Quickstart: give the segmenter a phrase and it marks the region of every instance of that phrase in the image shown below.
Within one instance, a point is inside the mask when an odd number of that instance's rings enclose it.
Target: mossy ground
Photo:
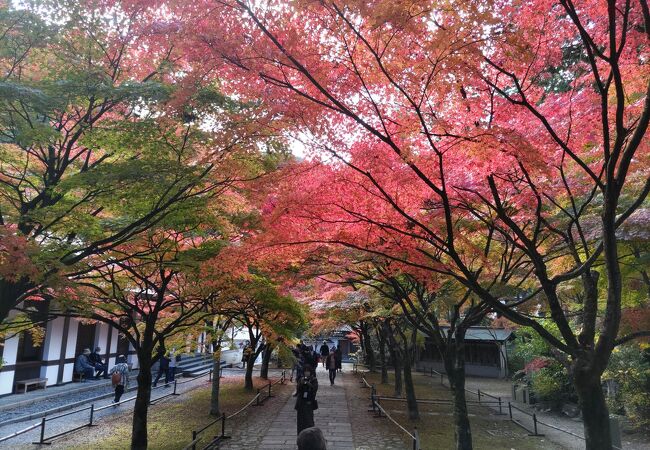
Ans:
[[[216,418],[209,415],[211,388],[210,384],[206,384],[178,397],[150,406],[148,418],[148,445],[150,449],[161,450],[176,450],[184,448],[192,439],[192,430],[199,429]],[[132,415],[130,409],[127,413],[102,420],[98,426],[86,431],[76,433],[63,442],[56,443],[54,447],[77,450],[92,448],[111,449],[130,449],[131,425]],[[221,410],[227,414],[235,412],[251,400],[255,394],[243,389],[243,378],[221,378]],[[217,424],[205,434],[211,436],[219,434],[221,424]],[[264,386],[269,382],[254,377],[255,388]],[[277,385],[273,389],[287,389],[290,387]]]
[[[549,442],[546,438],[528,436],[524,430],[507,420],[507,416],[497,416],[489,408],[473,405],[469,409],[474,449],[554,450],[563,448]],[[421,448],[425,450],[434,449],[454,449],[454,427],[452,409],[450,405],[419,404],[420,419],[416,421],[410,421],[406,412],[406,404],[401,402],[395,402],[383,401],[382,406],[394,419],[408,430],[412,430],[417,427],[421,442]],[[413,377],[417,398],[426,399],[451,399],[451,393],[449,389],[438,384],[436,379],[414,373]],[[380,373],[369,373],[364,375],[369,383],[375,384],[379,395],[393,396],[393,384],[380,385]],[[389,382],[394,383],[393,374],[389,374]]]

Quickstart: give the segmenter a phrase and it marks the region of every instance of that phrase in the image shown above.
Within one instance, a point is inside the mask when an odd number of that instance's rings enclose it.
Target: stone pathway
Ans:
[[[368,392],[360,388],[358,380],[349,369],[337,376],[335,385],[331,387],[325,370],[321,367],[317,371],[319,386],[317,397],[319,408],[314,414],[315,426],[321,429],[327,441],[327,450],[396,450],[405,448],[404,440],[380,419],[376,419],[368,411]],[[284,403],[275,402],[263,406],[261,410],[251,417],[252,421],[244,420],[239,424],[234,425],[233,439],[225,442],[220,448],[231,450],[249,449],[266,450],[296,450],[296,413],[294,409],[295,399],[288,394]]]
[[[354,450],[352,432],[345,389],[344,384],[351,375],[340,374],[337,378],[338,384],[330,386],[326,371],[321,368],[317,370],[319,385],[317,396],[319,409],[314,412],[314,418],[315,426],[321,429],[327,441],[327,450]],[[258,449],[271,450],[287,450],[296,448],[296,424],[295,397],[290,397],[266,433]]]

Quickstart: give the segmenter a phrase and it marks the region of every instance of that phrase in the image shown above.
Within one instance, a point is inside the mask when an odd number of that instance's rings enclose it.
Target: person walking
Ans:
[[[165,384],[167,385],[170,381],[170,375],[169,370],[170,360],[165,353],[166,353],[164,347],[159,347],[158,350],[159,366],[157,375],[153,383],[154,388],[163,374],[165,375]]]
[[[326,359],[326,366],[328,370],[329,374],[329,378],[331,386],[333,386],[336,375],[337,365],[337,360],[334,346],[332,347]]]
[[[327,341],[323,341],[323,343],[320,348],[320,352],[321,360],[323,362],[323,366],[325,369],[326,365],[326,361],[325,361],[330,351]]]
[[[167,370],[166,384],[175,380],[175,374],[177,363],[177,356],[175,347],[169,351],[168,355],[169,363]]]
[[[298,379],[298,391],[295,406],[297,413],[297,434],[307,428],[314,426],[314,418],[313,411],[319,407],[316,400],[316,395],[318,388],[318,382],[313,369],[310,365],[305,365],[304,370],[304,375]]]
[[[337,344],[335,353],[336,355],[336,365],[337,371],[342,373],[342,352],[339,344],[338,346]]]
[[[126,357],[123,355],[119,355],[117,359],[117,364],[110,369],[109,373],[111,376],[112,383],[115,389],[115,395],[113,403],[119,403],[120,399],[124,392],[128,384],[129,374],[128,376],[129,370],[128,365],[126,362]]]
[[[250,356],[253,352],[253,350],[251,346],[249,341],[247,341],[242,353],[242,369],[245,369],[248,362],[248,360]]]
[[[295,360],[292,369],[290,377],[290,383],[294,378],[294,373],[296,376],[296,380],[302,373],[302,366],[304,362],[302,355],[301,349],[300,345],[296,345],[296,346],[292,351]]]

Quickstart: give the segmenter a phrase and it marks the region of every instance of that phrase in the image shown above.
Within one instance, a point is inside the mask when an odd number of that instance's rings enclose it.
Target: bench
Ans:
[[[24,386],[24,393],[26,393],[28,389],[29,386],[33,386],[35,385],[37,386],[42,385],[44,390],[45,389],[46,389],[48,378],[35,378],[31,379],[23,380],[15,382],[16,387],[16,391],[19,392],[19,386],[22,385]]]
[[[73,382],[81,382],[85,381],[85,375],[86,374],[82,373],[73,372],[72,379]]]

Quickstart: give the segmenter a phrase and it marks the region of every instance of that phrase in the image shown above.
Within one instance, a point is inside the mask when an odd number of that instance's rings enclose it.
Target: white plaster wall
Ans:
[[[12,393],[13,389],[14,371],[0,372],[0,395]]]
[[[119,332],[115,329],[114,328],[112,335],[110,346],[109,353],[115,353],[117,350],[118,342],[118,338]],[[116,357],[110,357],[108,361],[107,362],[109,368],[110,368],[116,364]]]
[[[71,320],[69,329],[68,334],[68,338],[66,347],[65,358],[72,358],[76,357],[75,352],[77,339],[77,335],[79,322],[76,320]]]
[[[56,385],[57,381],[58,371],[59,366],[58,365],[44,366],[41,367],[40,378],[47,378],[47,386]]]
[[[14,336],[4,342],[4,346],[2,358],[3,358],[3,366],[16,364],[17,353],[19,338],[18,336]]]
[[[129,354],[127,357],[127,362],[131,364],[131,369],[135,369],[139,367],[137,355],[135,354]],[[133,346],[129,343],[129,352],[135,350]]]
[[[102,350],[101,352],[102,354],[106,352],[106,342],[108,335],[108,331],[109,325],[107,324],[98,322],[96,325],[95,340],[93,346],[95,347],[99,346]]]
[[[58,360],[61,352],[61,346],[63,335],[65,318],[61,317],[59,317],[48,323],[45,337],[43,351],[43,361]]]
[[[64,365],[63,377],[62,381],[63,383],[72,381],[72,377],[73,373],[74,363],[68,363]]]
[[[61,317],[57,317],[57,318],[49,322],[46,329],[46,333],[43,345],[43,361],[48,361],[59,360],[61,352],[61,347],[64,330],[65,318]],[[45,365],[41,366],[40,373],[40,378],[47,378],[47,386],[56,385],[58,372],[58,364],[56,365]]]

